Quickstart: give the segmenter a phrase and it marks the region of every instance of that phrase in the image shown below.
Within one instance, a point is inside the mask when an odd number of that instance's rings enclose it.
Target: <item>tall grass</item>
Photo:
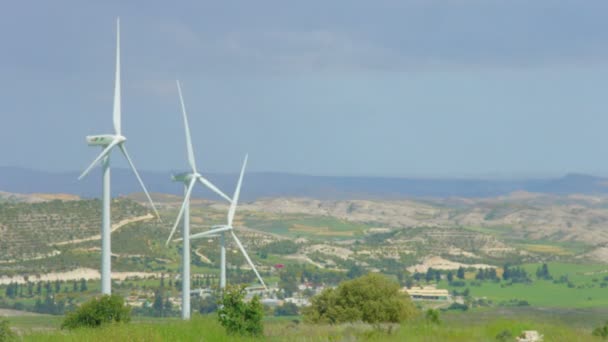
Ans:
[[[265,338],[245,338],[227,335],[225,331],[217,322],[215,316],[195,316],[189,322],[174,320],[160,320],[119,325],[110,325],[97,329],[79,329],[74,331],[32,332],[23,334],[23,341],[104,341],[225,341],[287,341],[291,342],[336,341],[422,341],[426,342],[441,341],[496,341],[496,335],[507,329],[513,336],[517,336],[524,330],[537,330],[545,336],[545,341],[564,341],[571,342],[600,340],[590,335],[592,331],[544,322],[496,319],[489,322],[463,324],[455,322],[445,322],[438,325],[419,320],[408,322],[401,325],[389,325],[376,327],[365,324],[319,325],[300,324],[295,321],[277,320],[265,322]]]

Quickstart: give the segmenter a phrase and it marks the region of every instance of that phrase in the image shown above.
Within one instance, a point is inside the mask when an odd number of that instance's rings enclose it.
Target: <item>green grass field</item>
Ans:
[[[564,274],[575,287],[571,288],[565,283],[555,283],[549,280],[537,280],[534,275],[540,264],[527,264],[523,266],[528,272],[533,280],[532,284],[515,283],[507,286],[504,281],[499,282],[483,281],[480,286],[471,286],[471,280],[467,280],[467,285],[473,297],[478,298],[484,297],[491,300],[496,304],[502,301],[507,301],[515,299],[527,301],[531,306],[546,307],[577,308],[596,307],[608,307],[608,287],[600,287],[604,277],[608,275],[608,265],[558,263],[548,263],[549,270],[555,280]],[[452,290],[463,291],[464,287],[452,287],[445,281],[441,281],[438,287]]]
[[[252,228],[271,233],[294,237],[297,236],[325,238],[329,237],[334,238],[350,238],[362,236],[366,230],[370,228],[368,225],[342,220],[332,217],[317,216],[297,215],[294,214],[290,215],[283,215],[271,218],[267,218],[262,220],[254,217],[245,217],[245,225]]]
[[[174,319],[149,319],[145,321],[137,321],[124,325],[112,325],[97,329],[82,329],[74,331],[33,331],[26,329],[21,330],[23,341],[174,341],[379,341],[489,341],[496,340],[496,335],[506,330],[514,337],[524,330],[537,330],[545,336],[545,341],[594,341],[590,329],[571,327],[560,324],[531,320],[518,320],[495,318],[489,321],[463,323],[462,321],[450,319],[449,314],[440,325],[429,324],[420,319],[397,325],[375,328],[367,324],[317,325],[299,324],[289,320],[266,320],[264,338],[243,338],[227,335],[223,328],[218,324],[214,316],[196,316],[189,322],[184,322]]]

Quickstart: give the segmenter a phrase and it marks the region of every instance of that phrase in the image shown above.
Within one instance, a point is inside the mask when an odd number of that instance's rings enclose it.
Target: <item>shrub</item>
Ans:
[[[605,323],[604,326],[594,329],[592,333],[594,337],[595,336],[600,337],[603,339],[608,339],[608,322]]]
[[[9,322],[6,320],[0,320],[0,342],[5,342],[12,341],[16,340],[16,334],[11,330],[9,326]]]
[[[502,331],[496,335],[496,339],[499,341],[509,341],[513,340],[513,336],[511,332],[508,330],[504,330]]]
[[[437,310],[429,309],[426,311],[425,318],[428,323],[435,324],[440,324],[441,322],[439,315],[439,311]]]
[[[94,298],[88,302],[84,303],[78,308],[67,315],[60,328],[74,329],[80,327],[97,327],[107,323],[126,323],[130,321],[131,317],[131,308],[125,304],[123,298],[117,295],[105,295],[98,298]]]
[[[228,286],[221,297],[220,306],[218,313],[218,319],[221,325],[226,329],[227,333],[232,335],[253,336],[261,336],[263,333],[263,326],[262,321],[264,313],[264,308],[260,301],[258,296],[254,296],[252,300],[247,303],[244,300],[246,292],[244,286]]]
[[[312,299],[311,305],[303,310],[304,316],[307,321],[313,323],[336,323],[361,321],[374,324],[387,322],[396,323],[401,322],[417,314],[417,310],[407,294],[400,292],[399,284],[379,274],[370,274],[351,280],[342,282],[336,289],[327,289]]]
[[[456,303],[452,303],[447,309],[447,310],[451,310],[466,311],[468,310],[468,306],[466,304]]]

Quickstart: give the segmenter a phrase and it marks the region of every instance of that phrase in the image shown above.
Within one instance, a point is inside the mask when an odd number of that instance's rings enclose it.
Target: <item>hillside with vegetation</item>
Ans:
[[[608,249],[601,224],[608,215],[608,198],[584,196],[553,196],[518,193],[510,196],[490,199],[418,199],[387,201],[367,200],[323,201],[299,198],[266,199],[242,204],[234,221],[236,230],[270,288],[263,302],[268,316],[266,336],[270,340],[304,333],[305,324],[291,324],[279,317],[300,315],[315,295],[344,281],[372,272],[386,275],[404,289],[429,288],[448,291],[449,301],[415,301],[418,310],[439,309],[446,324],[438,327],[421,322],[401,326],[390,334],[367,331],[367,326],[350,333],[339,327],[323,328],[324,334],[395,339],[410,331],[419,334],[462,334],[477,341],[502,332],[474,326],[461,330],[457,322],[467,322],[483,313],[493,318],[497,328],[502,324],[520,327],[556,327],[562,319],[569,324],[567,335],[598,326],[608,314]],[[0,203],[0,246],[3,252],[0,261],[0,307],[61,316],[99,293],[99,246],[100,202],[95,200],[44,198],[30,201],[24,194]],[[155,194],[163,221],[154,220],[142,197],[138,194],[113,201],[112,266],[115,292],[126,299],[136,317],[175,317],[179,315],[181,282],[179,229],[172,244],[165,246],[165,240],[181,203],[180,196]],[[220,250],[215,237],[192,241],[192,288],[201,291],[201,296],[193,296],[193,310],[204,315],[218,308],[213,292],[218,284]],[[194,234],[226,221],[227,204],[194,198],[191,213],[191,229]],[[256,285],[255,276],[232,241],[227,240],[228,284]],[[529,325],[516,323],[521,315],[531,318]],[[111,333],[123,334],[121,327]],[[514,320],[506,324],[501,318]]]

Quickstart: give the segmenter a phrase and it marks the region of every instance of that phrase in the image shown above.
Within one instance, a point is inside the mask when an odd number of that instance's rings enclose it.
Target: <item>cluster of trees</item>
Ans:
[[[35,283],[29,281],[25,284],[21,284],[14,282],[8,284],[5,289],[5,296],[12,299],[19,298],[31,298],[35,296],[43,296],[43,291],[46,296],[52,295],[53,293],[68,292],[70,291],[70,287],[63,282],[58,280],[52,282],[48,281],[44,282],[39,281]],[[83,292],[88,290],[86,280],[82,279],[80,282],[74,281],[71,288],[72,292]]]
[[[336,289],[328,288],[318,295],[312,298],[311,305],[303,309],[304,319],[312,323],[328,323],[333,324],[345,322],[355,322],[360,321],[368,323],[401,322],[418,314],[418,311],[407,295],[401,292],[399,284],[379,274],[370,274],[340,283]]]
[[[287,255],[296,253],[299,249],[300,246],[292,240],[281,240],[272,242],[262,247],[258,250],[258,256],[263,259],[267,258],[269,253],[270,254]]]
[[[506,281],[510,281],[514,283],[527,283],[532,282],[526,270],[519,266],[515,267],[512,267],[506,263],[503,268],[503,273],[502,278]]]
[[[548,266],[546,263],[543,263],[542,266],[538,267],[537,271],[536,272],[536,276],[538,279],[551,280],[553,279],[549,271]]]
[[[58,315],[62,315],[65,313],[67,305],[65,300],[56,300],[54,296],[48,294],[44,300],[37,299],[33,309],[35,312],[47,314]],[[69,306],[71,307],[74,305],[70,302]]]
[[[477,273],[475,278],[478,280],[487,280],[498,281],[500,280],[498,276],[497,277],[496,269],[494,268],[488,268],[482,269],[480,268]]]

